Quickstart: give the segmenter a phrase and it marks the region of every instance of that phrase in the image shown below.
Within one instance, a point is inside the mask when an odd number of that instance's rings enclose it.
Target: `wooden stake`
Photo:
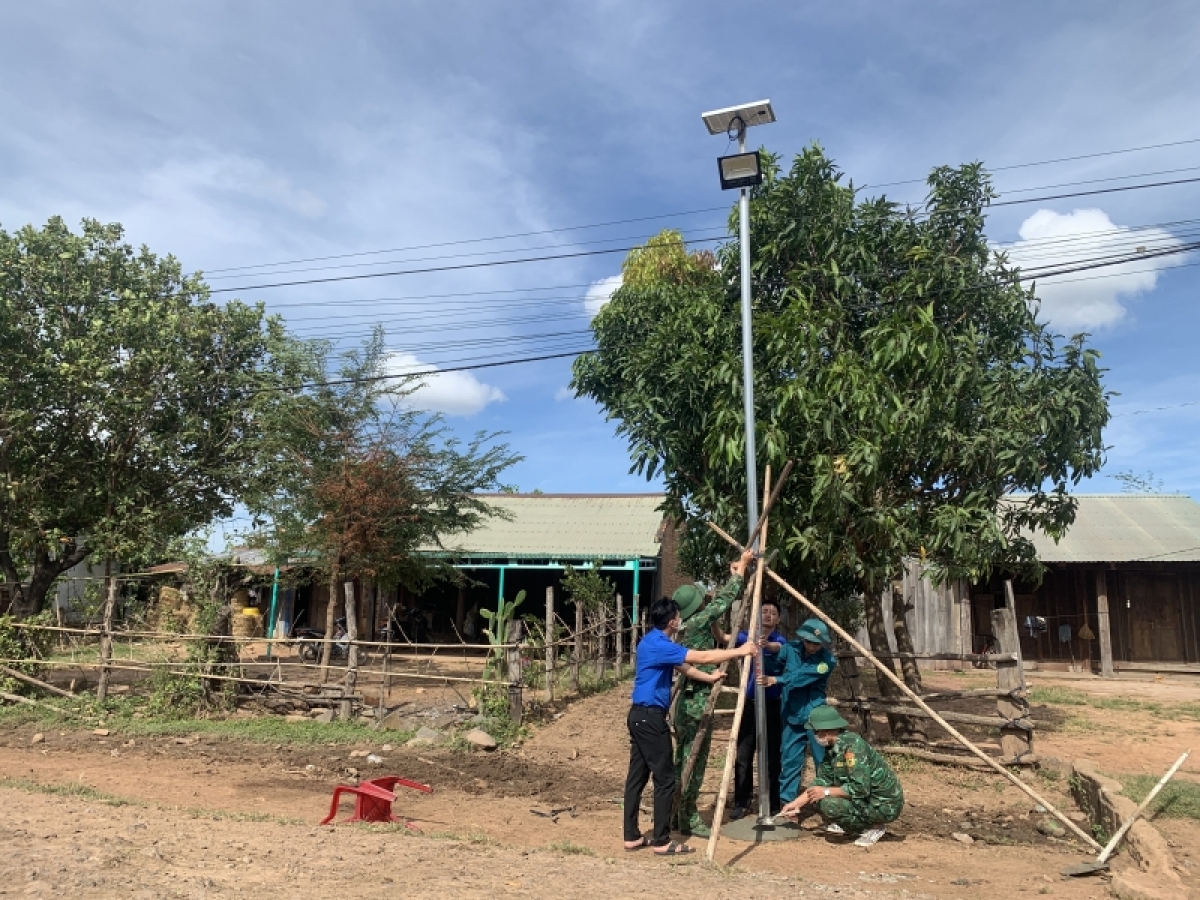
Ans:
[[[624,641],[624,613],[623,596],[618,592],[616,596],[615,649],[616,657],[615,662],[616,674],[619,679],[623,671]]]
[[[112,623],[116,601],[117,585],[117,580],[111,573],[111,559],[106,564],[106,577],[108,581],[106,599],[103,611],[103,621],[99,647],[101,670],[98,680],[97,693],[97,700],[102,703],[106,700],[111,677],[112,641]]]
[[[341,703],[339,712],[341,720],[348,721],[352,718],[352,701],[349,697],[354,694],[358,676],[359,654],[357,641],[358,619],[355,588],[353,580],[347,580],[344,584],[344,606],[346,622],[346,637],[349,643],[346,674],[344,679],[345,697]]]
[[[545,660],[546,698],[548,702],[553,702],[554,698],[553,684],[555,659],[555,605],[554,588],[551,584],[546,589],[545,638]]]
[[[997,660],[996,667],[998,690],[1011,692],[1006,696],[1000,696],[997,701],[997,713],[1005,720],[1020,719],[1028,714],[1028,703],[1022,698],[1017,697],[1015,693],[1026,689],[1020,652],[1019,634],[1014,614],[1009,608],[991,611],[991,632],[996,636],[1001,652],[1015,652],[1018,658],[1013,661]],[[1002,757],[1010,759],[1021,758],[1032,752],[1032,731],[1012,726],[1001,726],[1001,745]]]
[[[584,612],[582,604],[578,598],[575,601],[575,614],[574,657],[572,663],[572,687],[575,694],[580,692],[580,666],[582,657]]]
[[[1097,632],[1101,661],[1101,677],[1114,677],[1114,672],[1107,584],[1107,578],[1104,570],[1099,570],[1096,574],[1097,608]]]

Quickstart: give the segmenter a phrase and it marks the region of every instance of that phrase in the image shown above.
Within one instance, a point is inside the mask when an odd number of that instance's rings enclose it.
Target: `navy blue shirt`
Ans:
[[[676,643],[662,629],[653,629],[644,636],[637,645],[636,656],[636,670],[632,695],[632,702],[639,705],[660,707],[665,710],[669,705],[673,670],[685,662],[688,648]]]
[[[767,675],[776,675],[779,671],[778,660],[779,654],[771,652],[765,648],[763,650],[764,666]],[[755,698],[756,657],[750,657],[750,680],[746,688],[747,697],[752,700]],[[782,685],[776,684],[765,688],[765,698],[770,699],[779,699],[782,695]],[[787,640],[783,634],[777,631],[772,631],[768,636],[768,642],[784,645]],[[739,631],[735,645],[739,647],[745,644],[748,639],[748,631]]]

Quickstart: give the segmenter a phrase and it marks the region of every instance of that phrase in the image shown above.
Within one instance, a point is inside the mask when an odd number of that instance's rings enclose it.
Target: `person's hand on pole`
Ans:
[[[740,577],[744,577],[750,563],[755,558],[755,552],[751,549],[746,549],[741,554],[739,558],[730,564],[730,570],[733,575]]]

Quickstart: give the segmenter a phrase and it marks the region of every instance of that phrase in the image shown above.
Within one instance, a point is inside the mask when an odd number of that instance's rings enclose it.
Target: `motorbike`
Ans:
[[[325,631],[306,627],[297,627],[293,629],[292,640],[300,659],[305,662],[315,662],[320,659],[325,641]],[[330,645],[330,659],[348,659],[349,651],[348,634],[345,627],[346,620],[342,618],[336,621],[333,639]]]

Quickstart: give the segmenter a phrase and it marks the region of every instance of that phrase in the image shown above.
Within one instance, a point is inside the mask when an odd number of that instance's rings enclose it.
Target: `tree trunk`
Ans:
[[[337,568],[331,572],[328,588],[328,599],[320,663],[322,684],[328,680],[334,627],[336,615],[338,593],[337,589],[339,580]]]
[[[896,638],[897,652],[912,655],[915,651],[907,620],[907,613],[913,609],[913,605],[907,602],[902,590],[893,592],[892,598],[893,632]],[[914,658],[905,658],[900,661],[904,681],[909,688],[919,694],[923,691],[918,661]],[[906,724],[907,736],[902,739],[911,742],[928,743],[923,720],[917,717],[904,717],[909,720]]]
[[[214,674],[227,675],[237,674],[234,670],[224,664],[237,658],[238,652],[237,646],[227,639],[232,636],[232,626],[233,608],[229,603],[225,603],[219,608],[206,638],[207,650],[207,661],[204,667],[204,674],[210,676]],[[219,678],[204,677],[202,681],[206,703],[211,701],[214,696],[222,692],[229,683]]]
[[[882,593],[866,583],[859,583],[864,597],[864,609],[870,646],[875,653],[887,654],[891,652],[886,625],[882,608]],[[901,742],[914,741],[925,742],[919,730],[920,726],[913,717],[889,714],[888,719],[893,739]],[[881,697],[887,698],[900,698],[904,695],[891,681],[884,677],[878,677],[877,681]],[[896,674],[894,660],[881,659],[879,664],[887,666]]]
[[[347,637],[349,644],[344,694],[340,706],[340,717],[347,722],[351,719],[353,703],[351,698],[355,691],[357,680],[359,656],[357,623],[358,619],[355,587],[353,581],[346,581],[344,585],[345,595],[345,610]]]
[[[36,550],[28,587],[22,586],[16,567],[7,551],[0,553],[0,565],[3,569],[11,600],[11,612],[15,618],[22,619],[38,614],[44,609],[47,596],[59,576],[88,557],[92,551],[85,546],[75,546],[63,556],[53,560],[44,549]]]

